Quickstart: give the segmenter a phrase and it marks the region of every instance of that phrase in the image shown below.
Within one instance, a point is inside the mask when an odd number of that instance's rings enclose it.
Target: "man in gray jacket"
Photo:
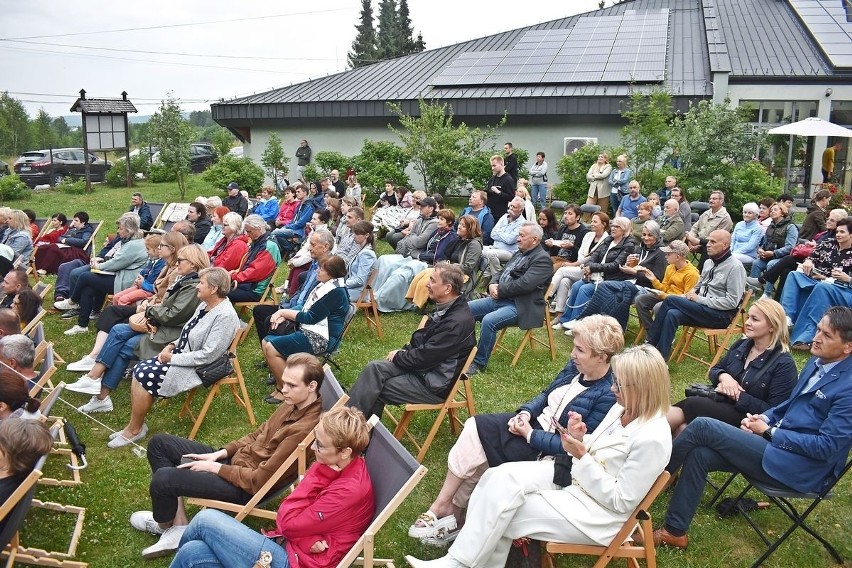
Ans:
[[[421,215],[407,227],[401,231],[403,238],[396,244],[396,253],[405,256],[416,258],[425,250],[429,240],[437,227],[437,219],[435,215],[437,204],[434,198],[426,197],[418,202],[420,209]]]
[[[658,314],[648,332],[647,341],[658,349],[665,359],[669,358],[673,341],[678,327],[682,325],[722,329],[727,327],[735,316],[745,290],[745,270],[741,262],[732,255],[730,249],[731,235],[727,230],[713,230],[708,237],[706,245],[708,258],[695,289],[687,292],[683,296],[669,295],[662,303]]]

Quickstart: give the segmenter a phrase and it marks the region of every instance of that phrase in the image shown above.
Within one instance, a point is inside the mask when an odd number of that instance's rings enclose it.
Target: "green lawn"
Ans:
[[[106,449],[107,431],[60,401],[55,410],[73,422],[86,445],[90,467],[82,473],[84,484],[75,488],[39,488],[37,498],[87,507],[86,522],[76,557],[96,567],[143,566],[168,566],[169,558],[144,562],[139,553],[155,539],[133,530],[127,522],[131,512],[150,508],[148,485],[150,474],[147,461],[127,449]],[[558,357],[553,363],[542,348],[524,355],[515,369],[508,368],[510,355],[495,354],[486,373],[476,376],[473,383],[478,413],[512,410],[546,386],[563,366],[570,353],[571,339],[557,334]],[[702,508],[693,525],[689,551],[660,550],[660,565],[676,567],[721,566],[748,566],[759,553],[761,543],[741,519],[720,520],[712,512]],[[446,473],[446,455],[453,440],[448,428],[442,429],[424,461],[430,472],[378,536],[377,554],[395,558],[400,567],[404,553],[427,558],[438,556],[441,552],[407,537],[407,526],[430,504]],[[385,336],[381,341],[358,315],[337,359],[343,368],[338,377],[342,384],[350,387],[365,364],[404,344],[421,317],[412,313],[381,315]],[[92,195],[70,196],[47,192],[33,195],[29,200],[7,203],[10,207],[33,208],[40,217],[59,211],[87,210],[93,219],[114,219],[129,206],[129,190],[97,187]],[[216,447],[249,431],[244,413],[224,394],[213,405],[197,438]],[[845,536],[849,525],[849,479],[845,480],[835,501],[823,504],[813,523],[848,557],[852,557],[852,546]],[[262,383],[265,374],[253,367],[262,357],[253,331],[238,353],[259,422],[265,420],[274,409],[261,400],[268,390]],[[798,534],[772,556],[766,566],[829,566],[830,560],[819,544]],[[57,547],[67,540],[70,529],[64,519],[40,512],[27,524],[23,540],[28,546]],[[62,332],[73,324],[52,313],[45,318],[47,334],[64,360],[73,362],[89,352],[94,334],[65,337]],[[187,435],[191,422],[176,417],[183,397],[155,406],[147,419],[151,431]],[[672,366],[672,401],[682,398],[684,385],[703,379],[707,369],[695,362]],[[121,429],[129,415],[129,390],[125,384],[114,393],[115,412],[95,416],[111,429]],[[178,192],[172,184],[138,186],[148,201],[178,201]],[[185,202],[197,196],[218,193],[195,176],[191,176]],[[775,510],[757,512],[756,517],[775,531],[782,530],[782,515]],[[561,559],[562,566],[592,566],[591,558]],[[55,458],[46,470],[50,476],[61,475],[65,465]],[[69,392],[62,397],[71,405],[81,405],[88,397]],[[70,382],[78,377],[60,368],[55,379]],[[653,511],[658,520],[668,499],[664,494]],[[521,335],[515,330],[507,335],[507,345],[516,345]],[[414,423],[424,432],[430,423],[425,416]],[[805,359],[797,355],[801,367]]]

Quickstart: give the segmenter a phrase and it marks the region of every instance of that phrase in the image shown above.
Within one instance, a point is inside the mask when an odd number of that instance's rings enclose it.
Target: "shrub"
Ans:
[[[4,202],[8,200],[12,200],[26,198],[30,196],[31,192],[29,188],[21,179],[18,175],[13,174],[0,177],[0,202]]]
[[[326,176],[319,167],[314,163],[310,163],[304,167],[303,174],[304,179],[308,182],[315,182],[319,183],[320,179]],[[291,182],[295,182],[297,180],[291,180]]]
[[[55,190],[62,193],[77,195],[81,195],[86,193],[86,184],[84,179],[74,179],[67,177],[59,184],[55,186]],[[93,192],[96,186],[92,183],[92,190]]]
[[[164,165],[157,163],[150,165],[149,172],[149,178],[151,182],[156,183],[172,182],[176,180],[176,174],[174,170],[167,168]]]
[[[364,192],[376,193],[383,190],[385,181],[390,178],[398,185],[410,186],[410,181],[404,170],[410,161],[410,157],[405,149],[389,141],[379,141],[365,139],[360,154],[352,158],[352,163]]]
[[[241,189],[248,191],[250,195],[260,191],[264,180],[264,170],[247,157],[236,157],[228,154],[220,157],[218,161],[204,172],[201,176],[202,180],[219,189],[223,189],[231,182],[237,182]]]
[[[610,148],[595,144],[590,144],[582,147],[570,154],[560,158],[556,164],[556,170],[561,180],[553,189],[554,198],[580,204],[585,203],[588,195],[589,182],[585,179],[589,169],[597,160],[598,155],[602,152],[606,152],[610,158],[610,163],[614,165],[616,156],[624,151],[619,148]]]
[[[148,156],[144,151],[132,157],[130,163],[132,185],[135,185],[138,178],[136,175],[140,173],[147,177],[149,173],[150,166]],[[112,187],[126,187],[124,160],[118,160],[114,166],[107,173],[104,180],[106,184]]]
[[[516,155],[518,162],[518,177],[526,179],[529,181],[529,172],[528,168],[529,160],[529,151],[525,149],[515,146],[513,149],[513,154]]]
[[[314,162],[324,174],[322,177],[329,175],[332,169],[337,169],[340,173],[343,179],[344,173],[351,163],[352,159],[338,152],[330,151],[322,151],[314,154]]]

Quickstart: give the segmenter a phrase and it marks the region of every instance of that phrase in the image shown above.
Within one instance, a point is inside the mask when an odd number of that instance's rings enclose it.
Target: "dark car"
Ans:
[[[212,145],[208,144],[197,143],[190,146],[191,171],[194,173],[199,173],[205,170],[218,160],[218,157]]]
[[[85,178],[85,170],[84,151],[80,148],[64,148],[52,150],[53,162],[51,169],[51,150],[28,151],[22,154],[14,164],[14,170],[28,186],[33,187],[37,185],[51,183],[57,185],[67,178]],[[90,175],[92,181],[103,181],[107,171],[112,167],[112,163],[99,158],[94,153],[89,153]]]

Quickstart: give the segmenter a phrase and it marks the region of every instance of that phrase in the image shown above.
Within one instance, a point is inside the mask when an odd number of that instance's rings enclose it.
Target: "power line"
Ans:
[[[83,32],[75,32],[60,34],[50,34],[31,36],[24,36],[5,38],[0,38],[0,40],[26,40],[87,35],[95,35],[109,33],[117,33],[133,31],[140,31],[186,27],[246,21],[263,20],[277,18],[345,11],[349,11],[351,8],[334,8],[331,9],[297,12],[240,18],[230,18],[226,20],[217,20],[176,24],[171,24],[152,26],[129,28]]]
[[[46,93],[25,92],[5,91],[4,92],[17,95],[48,97],[62,97],[75,99],[80,95],[76,94]],[[142,97],[132,96],[132,101],[153,101],[158,102],[164,99],[161,97]],[[218,100],[218,98],[210,99],[185,99],[181,98],[180,101],[190,103],[202,103],[209,102],[212,100]]]
[[[336,61],[336,58],[285,57],[255,56],[245,56],[213,54],[193,53],[162,51],[98,47],[48,42],[39,42],[23,40],[5,39],[0,38],[0,42],[7,42],[22,43],[32,45],[39,45],[80,49],[85,49],[116,52],[123,52],[158,55],[170,55],[192,57],[201,57],[223,59],[238,59],[242,60],[246,59],[253,60],[258,59],[267,60],[290,61]]]

